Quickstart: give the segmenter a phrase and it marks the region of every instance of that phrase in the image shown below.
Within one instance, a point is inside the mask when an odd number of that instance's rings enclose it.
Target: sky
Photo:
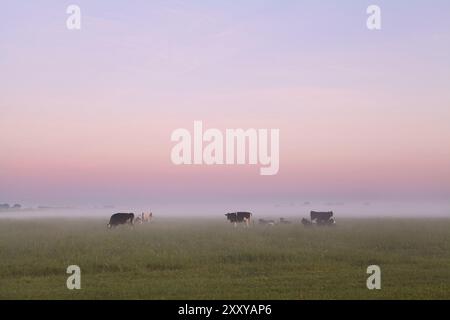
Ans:
[[[392,201],[442,203],[449,210],[450,177],[450,1],[256,1],[1,1],[0,24],[0,201],[31,205],[152,205],[181,206],[246,202],[281,206],[305,201],[360,202]],[[174,165],[169,156],[175,143],[169,139],[176,128],[192,130],[194,120],[201,120],[205,129],[254,128],[280,130],[280,168],[277,175],[259,176],[259,166],[249,165]],[[375,31],[368,30],[366,9],[371,3],[381,7],[382,29]],[[66,7],[76,3],[81,9],[81,30],[68,30]]]

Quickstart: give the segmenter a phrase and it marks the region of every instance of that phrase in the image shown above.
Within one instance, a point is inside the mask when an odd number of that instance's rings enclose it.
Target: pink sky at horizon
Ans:
[[[370,200],[370,193],[388,194],[392,192],[401,197],[413,194],[415,198],[423,192],[425,199],[449,189],[449,152],[441,147],[442,136],[450,133],[445,131],[445,113],[429,127],[424,127],[422,114],[402,114],[387,118],[366,99],[357,94],[341,93],[322,94],[319,101],[317,92],[302,92],[296,94],[283,94],[284,99],[294,104],[298,99],[309,100],[309,111],[294,122],[283,114],[268,120],[266,115],[255,114],[251,122],[239,115],[220,117],[212,115],[203,121],[204,129],[217,128],[223,131],[228,128],[280,128],[280,172],[274,177],[259,177],[259,165],[238,167],[226,166],[174,166],[170,160],[170,150],[176,144],[170,141],[170,133],[181,126],[193,133],[193,121],[197,119],[184,114],[179,117],[157,115],[163,121],[155,122],[135,115],[126,117],[127,123],[118,114],[99,118],[77,119],[65,112],[38,115],[18,121],[10,121],[2,130],[7,133],[8,139],[2,146],[5,152],[1,163],[10,170],[1,176],[13,192],[15,184],[32,195],[51,190],[57,195],[62,186],[69,190],[109,190],[111,185],[118,189],[131,190],[166,197],[184,195],[187,185],[192,193],[186,197],[216,196],[220,194],[268,194],[273,193],[274,197],[310,195],[348,198],[350,194]],[[266,91],[264,107],[278,102],[278,94],[273,98]],[[260,94],[256,99],[231,97],[231,100],[260,100]],[[409,139],[416,133],[416,139]],[[238,182],[239,188],[232,188]],[[365,111],[360,109],[373,107]],[[333,116],[332,122],[327,116]]]

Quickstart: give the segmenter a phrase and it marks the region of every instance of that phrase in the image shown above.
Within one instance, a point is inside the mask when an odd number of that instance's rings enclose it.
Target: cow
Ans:
[[[246,227],[248,227],[251,219],[252,213],[248,212],[232,212],[234,213],[229,213],[225,214],[225,215],[230,222],[233,223],[234,223],[235,228],[237,223],[245,222]]]
[[[115,227],[122,224],[128,224],[132,226],[133,226],[134,220],[134,213],[116,213],[112,215],[109,222],[107,226],[110,230],[113,227]]]
[[[311,211],[310,214],[311,220],[312,222],[316,222],[318,225],[329,224],[333,215],[333,213],[332,211],[322,212],[315,211]]]
[[[323,212],[311,211],[310,214],[311,218],[310,222],[319,226],[322,226],[327,225],[331,226],[336,224],[336,222],[333,216],[333,212],[331,211]]]
[[[141,216],[142,223],[146,222],[150,222],[152,218],[153,214],[152,216],[152,212],[148,213],[142,213]]]
[[[307,226],[312,226],[312,222],[305,218],[302,218],[301,222],[303,225],[309,227]]]

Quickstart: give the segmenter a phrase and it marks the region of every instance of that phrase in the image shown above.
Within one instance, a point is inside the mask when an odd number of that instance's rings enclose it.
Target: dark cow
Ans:
[[[234,223],[235,228],[237,223],[245,222],[246,226],[247,227],[248,227],[251,219],[252,213],[248,212],[235,212],[233,213],[229,213],[225,214],[225,215],[230,222],[233,223]]]
[[[335,223],[335,221],[333,217],[333,213],[332,211],[324,212],[310,211],[311,221],[316,223],[319,225],[331,225]]]
[[[312,222],[305,218],[302,218],[301,223],[305,226],[312,226]]]
[[[108,226],[107,224],[108,228],[110,228],[115,227],[122,224],[128,224],[133,225],[134,221],[134,213],[116,213],[111,216]]]

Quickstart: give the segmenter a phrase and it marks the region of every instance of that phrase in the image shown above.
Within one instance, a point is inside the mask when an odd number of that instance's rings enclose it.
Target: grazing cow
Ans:
[[[308,221],[310,225],[311,224],[315,224],[319,226],[323,226],[326,225],[330,226],[335,225],[336,222],[333,216],[333,212],[332,211],[324,212],[310,211],[311,220],[309,221],[303,218],[302,222],[305,226],[307,224],[303,221]]]
[[[332,211],[326,212],[322,212],[312,211],[310,212],[311,220],[313,223],[314,221],[318,224],[329,224],[330,222],[331,217],[333,216],[333,212]]]
[[[234,213],[229,213],[225,214],[225,215],[230,222],[233,223],[234,223],[235,228],[237,223],[245,222],[246,226],[247,227],[248,227],[251,219],[252,213],[248,212],[232,212]]]
[[[108,228],[110,228],[115,227],[121,224],[128,224],[133,225],[134,219],[134,213],[116,213],[111,216],[108,226],[107,224]]]
[[[305,226],[312,226],[312,222],[305,218],[302,218],[301,223]]]
[[[152,212],[148,213],[143,213],[141,214],[141,218],[143,223],[146,222],[150,222],[152,218],[153,214],[152,216]]]

